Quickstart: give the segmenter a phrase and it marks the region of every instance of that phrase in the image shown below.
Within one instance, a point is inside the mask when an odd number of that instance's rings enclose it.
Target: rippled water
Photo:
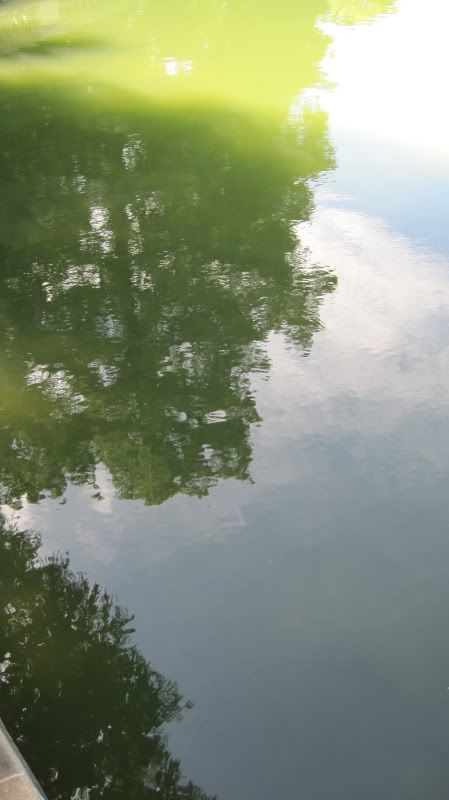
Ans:
[[[0,333],[0,497],[7,520],[42,533],[41,555],[69,552],[72,571],[87,575],[83,584],[64,562],[38,567],[38,541],[0,533],[3,646],[0,710],[51,798],[205,797],[198,787],[225,800],[423,800],[442,800],[449,777],[449,566],[448,495],[449,239],[445,215],[449,199],[449,121],[445,103],[447,11],[441,1],[317,0],[312,2],[232,0],[48,2],[0,7]],[[83,628],[90,588],[97,580],[135,614],[135,657],[115,626],[113,651],[100,595]],[[159,733],[181,707],[173,685],[142,666],[140,653],[195,703],[180,723],[167,726],[168,746]],[[180,782],[179,769],[196,785]]]

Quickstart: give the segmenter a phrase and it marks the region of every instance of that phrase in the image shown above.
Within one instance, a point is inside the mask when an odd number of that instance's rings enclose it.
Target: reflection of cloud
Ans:
[[[433,400],[435,390],[445,376],[449,352],[449,337],[445,332],[449,318],[449,286],[445,261],[435,254],[414,248],[413,243],[390,232],[382,222],[359,213],[333,208],[324,208],[316,216],[312,225],[300,226],[300,236],[320,263],[332,263],[339,277],[339,292],[325,303],[323,310],[324,333],[311,360],[319,366],[326,385],[321,385],[320,395],[350,390],[360,396],[376,394],[386,396],[400,396],[402,407]],[[326,353],[322,353],[320,343],[325,345]]]
[[[283,454],[275,477],[266,457],[262,472],[254,471],[255,480],[288,482],[292,469],[299,475],[303,469],[311,475],[329,468],[329,461],[349,458],[353,470],[356,463],[366,470],[379,467],[408,482],[407,469],[413,468],[421,485],[447,469],[448,435],[445,422],[449,403],[447,376],[449,368],[449,284],[445,261],[437,255],[415,248],[411,242],[390,232],[382,222],[362,214],[337,208],[322,208],[315,216],[312,224],[299,225],[298,233],[317,261],[334,267],[339,278],[338,291],[324,300],[322,311],[323,328],[308,359],[299,359],[279,335],[270,337],[268,348],[272,365],[268,385],[258,386],[258,408],[264,421],[260,433],[261,449],[268,453],[273,447]],[[305,448],[299,456],[304,462],[298,460],[298,448]],[[255,449],[256,468],[259,454]]]
[[[448,165],[448,147],[449,113],[446,101],[447,49],[447,32],[449,20],[449,7],[440,0],[429,0],[424,4],[419,0],[403,0],[395,14],[377,18],[372,25],[355,29],[328,23],[322,26],[325,32],[332,36],[333,42],[326,59],[325,67],[331,80],[339,86],[330,94],[323,93],[323,102],[330,115],[333,128],[352,131],[398,143],[402,149],[417,151],[440,167],[443,161]]]

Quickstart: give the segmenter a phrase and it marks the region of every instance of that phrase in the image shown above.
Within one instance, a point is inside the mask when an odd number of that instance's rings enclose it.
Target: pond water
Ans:
[[[50,798],[218,797],[223,800],[442,800],[449,782],[449,271],[449,118],[446,97],[448,10],[440,0],[307,0],[89,0],[0,5],[0,374],[0,497],[6,521],[41,534],[41,543],[4,529],[0,533],[1,654],[0,711]],[[107,600],[88,594],[98,582],[134,615],[134,650],[115,629],[104,628]],[[175,723],[176,689],[162,675],[174,681],[193,707]],[[69,553],[51,566],[35,559]]]

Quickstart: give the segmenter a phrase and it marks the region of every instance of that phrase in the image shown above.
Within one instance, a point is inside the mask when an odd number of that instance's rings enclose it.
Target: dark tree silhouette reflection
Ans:
[[[0,518],[0,628],[1,634],[0,715],[51,800],[114,798],[157,798],[165,800],[208,800],[203,790],[182,779],[179,762],[170,755],[161,726],[179,717],[187,707],[174,683],[155,671],[131,642],[131,615],[115,604],[112,597],[97,585],[90,585],[86,578],[71,571],[68,558],[39,559],[40,540],[36,534],[10,529]]]

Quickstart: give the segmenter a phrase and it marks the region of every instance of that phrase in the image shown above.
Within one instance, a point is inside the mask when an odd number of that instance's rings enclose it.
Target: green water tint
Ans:
[[[300,88],[312,86],[319,78],[318,65],[325,52],[328,40],[315,24],[320,20],[342,19],[349,24],[392,9],[394,5],[390,0],[311,0],[301,3],[283,0],[275,5],[271,0],[244,0],[229,2],[218,0],[178,0],[138,2],[127,0],[111,3],[105,0],[88,3],[46,0],[37,3],[13,5],[0,16],[0,46],[5,54],[17,54],[16,64],[4,65],[3,72],[11,81],[77,78],[92,84],[98,82],[144,92],[147,96],[176,104],[187,97],[208,103],[241,106],[246,112],[250,106],[262,110],[275,109],[283,113]],[[29,65],[22,57],[33,53],[42,57]],[[24,70],[24,75],[18,77],[17,68]]]
[[[262,345],[269,331],[282,330],[306,355],[320,326],[319,303],[337,282],[330,269],[310,264],[294,234],[294,223],[309,218],[313,202],[312,180],[334,165],[324,114],[298,100],[301,90],[320,81],[319,64],[328,42],[314,23],[331,12],[325,3],[240,3],[89,4],[42,3],[31,6],[6,6],[1,16],[3,58],[0,62],[2,193],[7,200],[0,219],[2,374],[0,401],[1,499],[10,503],[63,494],[67,480],[94,484],[96,463],[106,463],[119,496],[158,504],[179,491],[202,495],[221,477],[250,478],[250,426],[259,418],[249,382],[250,371],[269,369]],[[350,5],[338,6],[345,19],[390,8],[390,3]]]
[[[47,794],[50,800],[66,800],[70,798],[158,798],[165,800],[212,800],[198,787],[182,778],[179,762],[170,755],[163,732],[163,724],[181,717],[190,704],[184,701],[175,684],[156,672],[130,641],[132,617],[97,585],[90,585],[84,577],[71,572],[68,558],[39,561],[40,538],[31,532],[10,530],[0,517],[0,601],[1,661],[0,704],[2,717]]]

